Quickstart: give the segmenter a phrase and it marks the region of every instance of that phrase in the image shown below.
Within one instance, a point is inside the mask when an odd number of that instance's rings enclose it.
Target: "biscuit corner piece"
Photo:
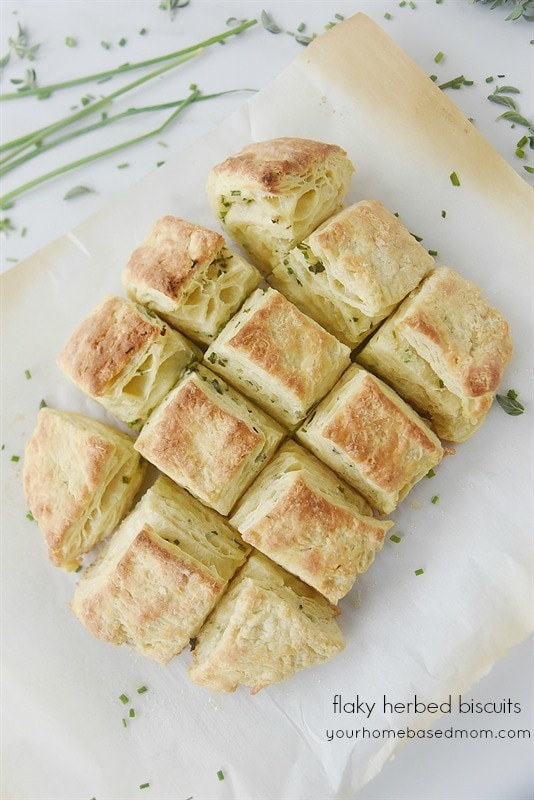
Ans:
[[[169,323],[197,343],[207,345],[238,308],[248,294],[260,284],[262,277],[256,268],[226,247],[224,238],[220,234],[177,217],[167,215],[157,220],[145,241],[132,254],[123,273],[123,283],[128,296],[153,310]]]
[[[270,283],[281,291],[300,308],[351,348],[355,347],[414,289],[433,266],[434,260],[397,217],[376,200],[363,200],[340,211],[325,222],[294,248],[276,265],[270,277]]]
[[[340,475],[383,515],[392,512],[413,486],[441,461],[444,451],[438,438],[427,423],[395,392],[381,380],[354,363],[296,433],[297,439]]]
[[[240,532],[244,540],[255,547],[278,564],[324,595],[334,605],[350,591],[358,575],[367,570],[382,547],[386,533],[392,527],[393,522],[375,518],[369,505],[361,496],[318,459],[295,442],[287,441],[241,499],[230,521]]]
[[[512,342],[508,324],[500,312],[486,301],[479,287],[444,265],[433,270],[364,346],[358,356],[358,362],[379,375],[425,416],[429,417],[436,432],[442,439],[457,443],[467,440],[482,424],[490,408],[506,367],[512,356]]]
[[[325,598],[259,553],[253,553],[231,583],[226,593],[199,633],[193,654],[194,662],[189,671],[190,679],[211,691],[234,692],[240,684],[251,687],[252,695],[267,686],[286,680],[299,671],[325,662],[341,652],[345,645],[343,635],[335,619],[335,613]]]
[[[250,144],[212,169],[207,182],[207,195],[212,211],[230,237],[248,254],[263,274],[268,274],[280,257],[341,207],[349,186],[354,168],[345,151],[337,145],[302,138],[282,137]]]
[[[112,532],[131,506],[146,472],[146,464],[135,450],[131,437],[105,424],[76,413],[43,408],[38,415],[36,428],[26,444],[23,472],[24,491],[31,513],[38,523],[46,543],[50,560],[57,566],[73,572],[80,565],[82,556]]]
[[[200,364],[188,372],[153,413],[136,440],[135,447],[145,458],[169,477],[204,503],[224,515],[228,514],[238,498],[271,457],[286,433],[281,426],[210,370]]]
[[[294,428],[303,420],[310,409],[326,394],[350,363],[350,350],[276,290],[268,288],[257,290],[248,298],[239,312],[232,318],[206,352],[205,358],[215,372],[219,373],[281,423],[289,428]]]
[[[215,512],[205,507],[162,475],[145,494],[112,537],[104,551],[82,576],[71,602],[73,612],[94,637],[117,645],[127,644],[140,653],[165,665],[195,637],[202,624],[222,594],[235,571],[244,563],[249,549],[234,530]]]
[[[84,393],[99,403],[118,419],[134,428],[138,428],[183,373],[186,367],[201,357],[201,351],[181,334],[171,328],[154,313],[129,300],[112,295],[105,298],[71,334],[57,358],[58,366]]]

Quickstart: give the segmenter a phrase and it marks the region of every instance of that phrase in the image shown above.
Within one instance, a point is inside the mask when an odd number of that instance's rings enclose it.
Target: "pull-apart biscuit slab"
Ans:
[[[169,394],[144,426],[135,444],[136,449],[165,474],[204,503],[224,515],[228,514],[238,498],[273,454],[285,434],[281,426],[205,367],[199,366],[187,374]]]
[[[269,685],[286,680],[299,671],[327,661],[342,651],[345,645],[342,633],[334,618],[334,612],[324,597],[258,553],[254,553],[230,584],[228,590],[199,633],[193,654],[194,662],[189,671],[190,679],[212,691],[233,692],[239,684],[250,686],[253,694]]]
[[[224,238],[218,233],[176,217],[167,215],[157,221],[143,244],[133,252],[123,273],[123,283],[127,294],[134,300],[154,310],[161,318],[196,342],[205,345],[209,344],[247,296],[260,284],[262,276],[253,266],[225,246]]]
[[[349,369],[296,433],[299,440],[362,494],[375,509],[384,514],[390,513],[416,483],[441,461],[443,453],[440,441],[429,427],[408,404],[380,379],[354,364]]]
[[[276,290],[270,288],[256,290],[247,300],[240,311],[233,317],[207,351],[204,357],[215,372],[219,373],[285,426],[293,429],[304,419],[310,408],[326,394],[350,363],[350,350]]]
[[[230,237],[245,251],[264,274],[268,274],[283,255],[315,229],[321,222],[341,208],[349,187],[354,168],[345,151],[336,145],[300,138],[282,137],[248,145],[211,170],[207,185],[208,200],[212,211]]]
[[[77,617],[96,638],[118,645],[125,643],[144,655],[164,664],[180,652],[196,634],[225,589],[229,580],[245,560],[248,549],[239,536],[217,513],[205,507],[162,475],[145,494],[114,535],[102,554],[88,569],[77,586],[71,606]]]
[[[103,300],[71,335],[57,358],[58,366],[82,391],[98,402],[114,416],[134,428],[139,428],[153,409],[182,375],[187,367],[202,356],[201,351],[181,334],[171,328],[151,311],[118,296],[110,296]]]
[[[274,269],[269,282],[281,291],[300,308],[351,348],[357,346],[381,320],[387,317],[406,295],[417,286],[433,265],[434,260],[397,217],[376,200],[365,200],[344,209],[325,222],[303,242],[292,249]]]
[[[375,519],[368,503],[323,463],[296,443],[288,441],[280,449],[241,499],[230,521],[241,532],[243,539],[322,594],[332,603],[336,603],[350,591],[358,574],[365,572],[374,560],[375,555],[382,547],[385,535],[394,523]]]
[[[23,471],[23,485],[28,506],[44,537],[52,563],[69,571],[76,570],[81,562],[81,557],[112,532],[129,509],[139,489],[146,471],[146,465],[135,450],[131,437],[100,422],[76,413],[43,408],[38,415],[36,428],[26,444]]]
[[[443,439],[455,442],[464,441],[482,424],[492,403],[506,366],[512,355],[512,345],[509,327],[503,316],[484,299],[479,288],[448,267],[439,267],[432,271],[417,290],[412,293],[361,350],[358,361],[380,376],[423,414],[429,416],[436,432]]]

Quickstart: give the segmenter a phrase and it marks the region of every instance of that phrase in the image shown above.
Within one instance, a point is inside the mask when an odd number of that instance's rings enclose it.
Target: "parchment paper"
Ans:
[[[317,39],[279,77],[219,127],[72,232],[2,275],[3,491],[2,554],[4,797],[11,799],[100,800],[138,797],[279,800],[348,798],[377,772],[405,740],[394,738],[328,738],[328,730],[426,728],[438,714],[384,710],[384,702],[453,703],[509,649],[532,631],[532,416],[509,417],[495,404],[483,428],[438,467],[435,478],[422,480],[393,515],[401,543],[387,542],[371,568],[342,602],[340,622],[348,643],[344,653],[329,663],[251,697],[246,689],[224,696],[211,695],[191,683],[185,674],[191,657],[186,652],[166,668],[91,638],[67,607],[77,578],[50,566],[36,523],[28,520],[21,485],[23,444],[33,430],[40,401],[112,421],[102,410],[72,387],[55,366],[55,356],[73,328],[109,292],[121,292],[120,274],[128,258],[160,214],[172,213],[216,229],[203,190],[209,168],[250,141],[281,135],[299,135],[344,145],[357,168],[349,199],[378,198],[401,218],[443,262],[478,283],[511,322],[516,351],[502,388],[515,388],[523,401],[532,396],[532,193],[523,180],[503,161],[452,103],[374,23],[358,14]],[[335,694],[346,702],[375,703],[371,714],[334,711]],[[453,187],[449,175],[455,170],[461,186]],[[118,699],[123,692],[131,699],[125,707]]]

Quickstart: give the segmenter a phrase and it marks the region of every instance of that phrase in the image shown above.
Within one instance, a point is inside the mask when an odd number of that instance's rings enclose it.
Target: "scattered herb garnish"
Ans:
[[[427,478],[431,478],[435,476],[436,474],[435,470],[432,468],[427,472],[426,476]]]
[[[516,20],[522,17],[529,21],[534,21],[534,0],[511,0],[513,7],[509,15],[504,19],[509,20]],[[505,5],[510,1],[508,0],[469,0],[470,3],[481,2],[486,5],[491,3],[491,10]]]
[[[20,456],[16,455],[12,455],[11,457],[11,461],[14,462],[19,462],[20,460]]]
[[[137,689],[137,693],[140,694],[146,693],[148,690],[146,686],[144,685]]]
[[[450,175],[450,180],[452,185],[456,187],[460,187],[460,181],[456,172],[452,172]]]
[[[261,13],[261,22],[264,29],[273,34],[278,34],[283,32],[283,29],[276,24],[264,9]]]
[[[124,704],[127,704],[129,701],[129,699],[124,693],[119,696],[119,700]]]
[[[6,232],[15,230],[15,228],[12,223],[10,219],[6,217],[7,218],[0,219],[0,231]]]
[[[77,43],[77,42],[74,38],[70,36],[66,36],[65,41],[66,46],[71,47],[75,47]]]
[[[69,200],[81,195],[91,193],[95,190],[83,185],[79,185],[74,187],[67,192],[64,196],[63,200]]]
[[[419,568],[415,570],[415,575],[419,576],[420,575],[424,574],[424,569],[420,568]]]
[[[217,773],[217,777],[219,781],[225,780],[224,779],[224,775],[222,770],[218,770]]]
[[[435,505],[436,504],[439,502],[439,497],[438,495],[434,495],[431,499],[431,503]]]
[[[517,400],[518,395],[516,391],[512,389],[509,389],[506,395],[497,394],[496,399],[499,404],[508,415],[514,416],[518,416],[524,413],[524,406]]]
[[[168,12],[170,20],[172,20],[176,9],[184,7],[189,4],[189,0],[160,0],[159,9],[163,10]]]
[[[400,543],[401,541],[401,537],[395,534],[392,534],[389,539],[395,543]]]
[[[31,373],[29,369],[26,369],[25,371],[25,375],[26,379],[31,379]]]

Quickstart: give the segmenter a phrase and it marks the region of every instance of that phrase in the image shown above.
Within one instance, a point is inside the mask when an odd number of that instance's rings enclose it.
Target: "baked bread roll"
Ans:
[[[299,440],[362,494],[375,509],[384,514],[391,513],[413,486],[442,460],[443,450],[439,440],[430,428],[407,403],[382,381],[354,363],[296,433]]]
[[[382,547],[385,535],[394,522],[375,519],[368,503],[324,464],[295,442],[287,441],[279,450],[240,500],[230,522],[241,532],[243,539],[325,596],[334,605],[350,591],[358,574],[365,572],[374,560],[375,555]]]
[[[152,410],[163,398],[189,365],[201,357],[201,351],[181,334],[172,329],[152,312],[128,300],[115,296],[109,296],[85,319],[71,335],[57,358],[58,366],[81,390],[99,403],[118,419],[137,429],[143,424]]]
[[[281,423],[290,428],[296,427],[305,417],[310,408],[324,396],[350,363],[350,350],[273,288],[256,290],[246,301],[241,309],[228,323],[206,352],[205,358],[213,370],[235,385],[244,393]]]
[[[143,428],[135,444],[136,449],[165,474],[204,503],[224,515],[228,514],[238,498],[273,454],[284,435],[282,427],[204,366],[198,366],[183,378],[154,412]]]
[[[156,222],[144,243],[133,252],[123,273],[123,284],[129,297],[155,311],[163,319],[197,343],[208,345],[250,292],[260,284],[262,277],[253,266],[227,248],[220,234],[173,216],[164,216]]]
[[[284,137],[250,144],[212,169],[207,182],[207,196],[212,211],[230,237],[247,253],[265,276],[286,252],[303,239],[321,223],[340,208],[347,193],[354,168],[345,151],[339,146],[301,138]]]
[[[48,549],[49,558],[54,565],[72,572],[80,566],[83,554],[88,552],[99,542],[110,534],[129,509],[139,489],[146,471],[146,465],[134,449],[131,437],[105,424],[73,412],[60,411],[45,407],[39,411],[35,430],[26,444],[23,468],[23,483],[26,499],[31,513],[38,523]]]
[[[126,643],[135,650],[162,664],[166,663],[181,651],[197,633],[201,625],[220,597],[237,568],[244,562],[249,548],[243,544],[239,535],[215,512],[205,507],[162,475],[152,486],[114,534],[103,553],[85,572],[76,589],[71,606],[77,617],[96,638],[118,645]]]
[[[193,654],[194,662],[189,671],[190,679],[211,691],[233,692],[240,683],[251,687],[252,694],[269,685],[286,680],[298,671],[323,663],[344,650],[344,637],[334,618],[333,610],[322,596],[260,554],[253,553],[231,583],[226,593],[199,633]]]
[[[442,439],[460,443],[469,438],[485,419],[512,353],[512,345],[509,327],[503,316],[484,299],[479,288],[448,267],[439,267],[433,271],[368,342],[357,357],[359,362],[382,377],[423,414],[429,416],[436,432]]]
[[[269,281],[301,309],[352,349],[365,338],[379,322],[389,315],[404,297],[415,288],[433,265],[434,260],[397,217],[376,200],[363,200],[339,212],[324,223],[275,266]]]

